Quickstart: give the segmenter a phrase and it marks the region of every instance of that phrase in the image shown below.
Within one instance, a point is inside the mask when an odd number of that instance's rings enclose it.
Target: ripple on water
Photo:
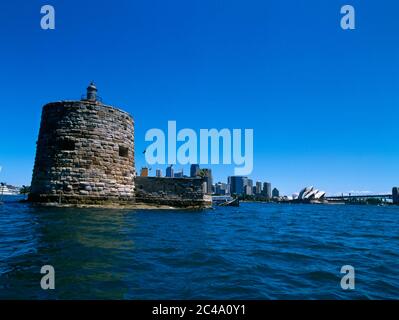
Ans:
[[[6,202],[0,209],[0,294],[0,298],[115,299],[131,298],[138,299],[340,299],[399,298],[398,255],[399,250],[398,219],[399,209],[367,206],[298,206],[251,203],[244,203],[238,208],[219,208],[203,212],[161,211],[92,210],[39,208],[15,202]],[[55,265],[57,277],[57,293],[45,293],[38,289],[38,271],[43,264]],[[340,267],[347,264],[356,268],[356,291],[344,292],[340,287]]]

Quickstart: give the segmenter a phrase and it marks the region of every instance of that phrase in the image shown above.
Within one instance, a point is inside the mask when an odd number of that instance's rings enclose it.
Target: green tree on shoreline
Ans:
[[[23,195],[25,195],[30,193],[31,188],[30,186],[26,186],[24,184],[20,190],[20,194]]]

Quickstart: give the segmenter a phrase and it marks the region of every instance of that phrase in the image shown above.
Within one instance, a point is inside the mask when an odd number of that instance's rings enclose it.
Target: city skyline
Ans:
[[[214,186],[219,183],[224,183],[228,184],[228,179],[231,177],[243,177],[252,180],[254,184],[254,187],[256,187],[256,183],[260,182],[263,190],[263,184],[267,182],[271,184],[271,192],[272,194],[275,187],[279,192],[280,196],[288,196],[297,195],[304,187],[308,186],[312,186],[317,185],[312,183],[308,184],[298,185],[298,188],[291,193],[283,192],[280,188],[278,182],[274,182],[269,179],[262,179],[254,178],[252,175],[246,176],[241,175],[237,176],[233,175],[224,176],[216,175],[219,177],[216,179],[213,177]],[[361,195],[376,194],[392,194],[392,189],[395,185],[392,186],[389,186],[385,189],[379,191],[361,190],[346,190],[342,191],[334,192],[325,191],[327,195],[332,196],[340,196],[343,194]],[[156,173],[152,175],[157,177],[156,172],[159,170],[162,174],[165,170],[166,173],[158,177],[170,177],[167,172],[167,168],[171,165],[162,165],[154,166],[150,166],[152,171]],[[175,165],[171,167],[176,168],[178,173],[183,172],[183,176],[190,177],[190,168],[191,164],[183,166]],[[207,169],[204,167],[198,166],[202,169]],[[209,164],[208,167],[212,167]],[[137,170],[138,173],[140,170]]]
[[[183,169],[176,171],[173,169],[173,165],[169,165],[166,169],[165,176],[162,176],[162,170],[156,168],[154,177],[163,178],[196,178],[203,177],[205,184],[205,188],[208,194],[213,194],[220,195],[223,190],[223,194],[252,195],[262,195],[269,199],[275,197],[279,197],[279,191],[276,187],[272,191],[272,184],[269,182],[254,181],[246,176],[238,176],[236,175],[227,177],[225,182],[219,181],[214,183],[212,172],[212,170],[208,168],[202,168],[197,164],[190,164],[190,171],[189,175],[185,174]],[[140,176],[145,177],[150,176],[149,172],[152,171],[152,167],[142,167],[140,170]]]
[[[399,156],[395,143],[399,101],[399,45],[396,40],[398,3],[384,3],[384,19],[376,17],[374,3],[355,0],[357,30],[342,31],[340,24],[342,2],[335,0],[324,3],[314,0],[303,3],[291,3],[288,8],[278,1],[251,1],[245,6],[236,0],[223,7],[212,1],[180,2],[172,7],[160,1],[155,7],[148,4],[117,0],[111,5],[90,1],[52,1],[56,11],[56,29],[51,31],[40,30],[40,1],[33,0],[28,3],[20,1],[4,4],[0,17],[3,27],[0,31],[3,49],[0,53],[2,100],[0,156],[0,180],[15,185],[30,185],[42,106],[51,101],[78,99],[89,81],[94,80],[105,103],[119,106],[130,113],[135,119],[136,166],[138,170],[147,164],[142,153],[148,145],[144,138],[145,132],[152,128],[166,129],[168,120],[175,121],[183,128],[191,128],[197,132],[200,128],[252,128],[254,132],[254,169],[251,178],[255,181],[271,181],[284,194],[291,195],[305,186],[314,185],[330,194],[351,193],[389,193],[392,187],[398,185],[399,173],[396,168]],[[233,174],[234,165],[202,165],[212,170],[214,181],[224,181]],[[167,166],[160,166],[164,173]]]
[[[386,190],[379,191],[359,190],[351,190],[339,191],[334,193],[326,191],[326,194],[332,196],[338,196],[342,194],[362,195],[373,194],[390,194],[394,185],[389,187],[387,187]],[[148,173],[148,176],[163,177],[170,177],[171,173],[168,173],[168,168],[171,165],[163,165],[161,166],[148,166],[151,168]],[[244,177],[249,179],[255,183],[261,182],[263,191],[263,183],[269,181],[270,179],[263,180],[255,178],[251,175],[247,176],[239,176],[229,175],[231,176],[222,177],[218,176],[218,179],[213,179],[214,183],[212,184],[215,185],[218,183],[227,183],[229,177]],[[173,165],[172,172],[176,178],[175,173],[179,173],[179,177],[187,176],[185,177],[190,177],[190,163],[189,165],[183,166]],[[0,181],[8,185],[17,187],[28,186],[30,185],[30,180],[26,183],[15,183],[2,179],[1,178],[1,169],[0,171]],[[282,192],[280,188],[277,188],[280,194],[286,196],[291,196],[300,192],[305,185],[298,185],[298,188],[291,193]],[[142,168],[148,168],[146,167],[136,168],[137,175],[141,175]],[[279,185],[271,182],[272,188]],[[155,173],[150,174],[151,170]],[[179,169],[175,171],[174,167]],[[310,185],[315,185],[313,184],[307,184]]]

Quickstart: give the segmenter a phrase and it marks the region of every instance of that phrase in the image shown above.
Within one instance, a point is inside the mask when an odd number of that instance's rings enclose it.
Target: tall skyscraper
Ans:
[[[262,192],[262,183],[258,181],[257,183],[256,181],[255,194],[260,195]]]
[[[200,168],[198,164],[191,164],[190,169],[190,177],[194,178],[199,176],[200,172]]]
[[[246,179],[246,181],[244,181],[245,185],[244,192],[245,190],[245,195],[252,195],[253,193],[253,180],[249,179]]]
[[[245,187],[247,184],[248,177],[236,176],[230,176],[228,181],[229,181],[230,188],[230,192],[231,194],[242,195],[245,193]]]
[[[156,177],[162,177],[162,171],[159,169],[157,169],[156,172]]]
[[[395,204],[399,204],[399,189],[398,187],[394,187],[392,190],[392,196],[394,205]]]
[[[264,181],[263,188],[263,192],[262,192],[263,194],[267,199],[271,199],[272,197],[271,183],[265,182]]]
[[[174,172],[172,164],[170,167],[169,165],[166,169],[166,177],[168,177],[173,178],[174,176]]]
[[[274,188],[272,191],[272,197],[275,198],[275,197],[278,198],[280,196],[279,191],[277,188]]]
[[[215,185],[215,193],[218,195],[225,195],[229,193],[228,188],[228,184],[219,182]]]
[[[206,184],[207,192],[208,194],[212,194],[213,181],[212,174],[212,170],[210,169],[203,169],[204,175],[204,180]]]

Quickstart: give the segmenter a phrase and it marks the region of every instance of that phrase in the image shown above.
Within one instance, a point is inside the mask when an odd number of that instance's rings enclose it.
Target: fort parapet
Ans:
[[[174,178],[152,177],[144,177],[138,176],[135,178],[136,194],[136,201],[142,203],[180,207],[202,207],[207,205],[210,206],[212,201],[210,196],[204,195],[204,179],[200,178]]]

